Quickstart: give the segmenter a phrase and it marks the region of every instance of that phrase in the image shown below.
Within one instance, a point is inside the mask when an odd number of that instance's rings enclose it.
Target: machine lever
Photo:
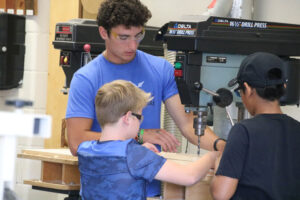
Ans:
[[[220,95],[217,93],[213,91],[209,90],[205,88],[202,88],[203,91],[213,96],[215,96],[219,97]]]
[[[234,123],[232,118],[230,114],[227,106],[225,108],[227,115],[229,118],[231,125],[234,126]]]

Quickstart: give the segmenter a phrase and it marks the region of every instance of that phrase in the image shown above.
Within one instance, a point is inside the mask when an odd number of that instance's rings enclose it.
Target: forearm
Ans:
[[[219,152],[209,152],[202,156],[200,159],[195,162],[188,165],[187,168],[188,176],[195,177],[195,181],[191,183],[193,184],[197,182],[205,177],[209,170],[213,168],[215,164],[215,160],[217,159],[218,153]]]
[[[191,185],[197,182],[205,176],[210,168],[212,168],[214,164],[214,162],[218,154],[217,152],[209,152],[203,156],[198,160],[195,162],[185,165],[184,165],[167,160],[166,162],[156,176],[155,179],[161,180],[163,181],[186,186]]]
[[[91,131],[90,132],[93,120],[92,119],[84,118],[69,118],[66,120],[67,134],[68,138],[68,142],[71,153],[75,156],[77,155],[77,149],[79,145],[80,144],[84,141],[97,140],[100,138],[100,133]]]
[[[77,155],[77,151],[78,147],[81,143],[85,141],[98,140],[100,139],[101,134],[100,132],[86,131],[80,134],[75,134],[71,136],[72,135],[68,133],[68,142],[70,150],[72,154],[72,155],[76,156]]]
[[[238,182],[238,179],[236,179],[224,176],[219,175],[214,177],[211,183],[211,193],[214,199],[219,200],[227,200],[231,198],[234,194],[236,190]]]

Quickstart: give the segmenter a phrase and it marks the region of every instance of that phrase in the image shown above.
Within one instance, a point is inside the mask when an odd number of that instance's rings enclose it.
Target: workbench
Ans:
[[[80,174],[78,168],[78,161],[77,157],[71,155],[70,150],[66,148],[61,149],[27,149],[23,150],[19,155],[18,153],[18,158],[24,158],[36,160],[41,160],[41,178],[38,180],[23,180],[24,184],[32,185],[32,189],[35,189],[50,192],[54,192],[63,194],[67,194],[69,196],[65,200],[79,200],[80,180]]]
[[[60,149],[24,149],[18,156],[20,158],[32,159],[37,160],[41,160],[42,164],[41,169],[41,178],[38,180],[23,180],[24,184],[31,185],[33,189],[43,190],[44,191],[55,192],[69,195],[65,200],[75,200],[79,199],[80,181],[80,174],[78,168],[78,158],[70,154],[70,150],[66,148]],[[164,182],[162,184],[163,200],[197,200],[208,200],[212,199],[209,190],[209,185],[212,177],[212,173],[209,173],[204,179],[193,185],[186,187]],[[160,155],[168,159],[179,163],[186,164],[199,159],[198,155],[161,152]],[[153,199],[155,198],[149,198],[148,200]]]

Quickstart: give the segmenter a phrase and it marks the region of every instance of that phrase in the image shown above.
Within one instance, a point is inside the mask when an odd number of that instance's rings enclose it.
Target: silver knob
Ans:
[[[1,52],[6,52],[7,51],[7,47],[5,46],[3,46],[1,50],[3,51]]]

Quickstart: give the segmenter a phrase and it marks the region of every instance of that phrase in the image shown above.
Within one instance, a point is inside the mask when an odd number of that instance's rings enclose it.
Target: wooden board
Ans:
[[[74,165],[78,165],[78,158],[74,156],[71,154],[69,149],[63,148],[65,149],[28,149],[22,150],[22,153],[18,154],[18,157],[21,158],[26,158],[30,159],[39,160],[50,162],[66,164]]]
[[[26,184],[34,186],[48,188],[60,190],[80,190],[80,186],[79,184],[75,185],[70,184],[70,185],[61,184],[45,182],[38,180],[24,180],[24,184]]]
[[[193,154],[176,153],[162,152],[161,152],[158,154],[164,157],[169,160],[171,160],[175,162],[183,164],[187,164],[191,162],[193,162],[199,159],[200,157],[200,156]]]

